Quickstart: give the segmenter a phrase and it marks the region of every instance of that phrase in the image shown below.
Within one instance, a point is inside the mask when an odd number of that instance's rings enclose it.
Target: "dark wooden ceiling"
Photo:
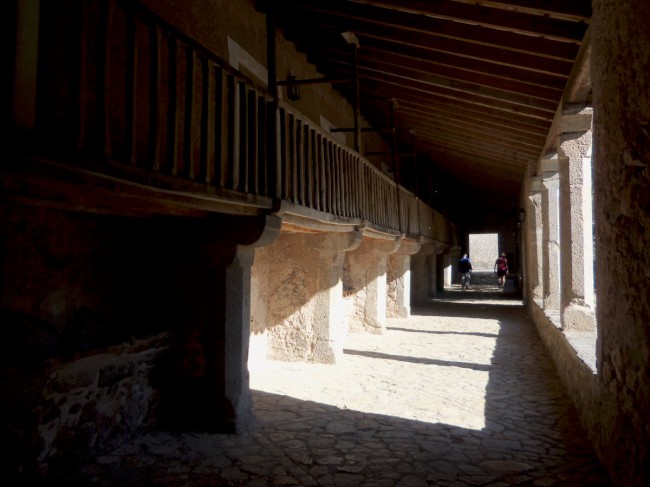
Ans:
[[[517,206],[521,181],[539,158],[591,17],[591,0],[276,0],[277,25],[308,57],[326,77],[349,78],[352,72],[352,50],[342,37],[342,32],[353,32],[359,40],[358,59],[361,114],[376,128],[390,125],[390,104],[394,106],[399,152],[411,151],[414,139],[418,162],[404,161],[404,170],[409,173],[402,184],[413,189],[431,173],[439,191],[465,190],[495,204]],[[351,84],[339,84],[340,92],[352,100]]]

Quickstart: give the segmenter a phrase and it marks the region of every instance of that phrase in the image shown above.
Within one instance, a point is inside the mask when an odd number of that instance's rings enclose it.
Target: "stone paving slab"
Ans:
[[[424,307],[414,309],[411,318],[390,320],[385,335],[349,335],[343,360],[335,365],[269,362],[251,371],[255,420],[247,432],[238,436],[195,433],[177,434],[154,432],[125,445],[74,475],[59,480],[52,485],[154,486],[364,486],[368,487],[471,486],[605,486],[610,485],[579,425],[576,414],[532,325],[527,319],[520,302],[486,288],[467,291],[450,290]]]

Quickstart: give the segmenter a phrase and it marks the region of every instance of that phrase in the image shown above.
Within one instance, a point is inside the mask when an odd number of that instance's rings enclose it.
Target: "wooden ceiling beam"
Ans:
[[[458,110],[438,110],[437,107],[429,107],[425,110],[420,107],[416,107],[410,104],[403,103],[399,108],[397,115],[405,112],[428,119],[443,120],[447,123],[461,127],[465,125],[482,127],[488,130],[492,130],[498,133],[509,133],[516,137],[520,137],[533,143],[537,144],[546,139],[546,131],[542,130],[537,131],[525,130],[518,124],[511,123],[507,125],[499,123],[490,117],[477,117],[475,113],[468,116],[464,116],[458,113]]]
[[[365,63],[359,66],[359,78],[380,81],[394,82],[406,87],[413,87],[417,89],[435,90],[442,92],[457,92],[461,94],[467,94],[485,98],[538,109],[551,112],[555,111],[557,107],[557,101],[552,99],[543,99],[525,94],[510,92],[495,88],[462,81],[453,80],[434,74],[420,71],[416,71],[405,65],[400,69],[387,69],[386,65],[380,62]]]
[[[445,168],[438,173],[438,180],[444,181],[445,187],[461,187],[467,189],[468,185],[487,188],[494,188],[496,183],[499,185],[506,184],[508,188],[503,188],[506,192],[511,191],[516,197],[520,190],[522,175],[507,171],[496,171],[488,165],[480,165],[469,162],[465,159],[452,160],[443,154],[436,154],[440,159],[440,166]]]
[[[358,61],[360,67],[377,71],[387,70],[391,72],[403,72],[405,67],[413,72],[411,76],[435,76],[447,85],[456,85],[460,83],[466,83],[470,86],[475,85],[481,87],[498,90],[520,96],[527,96],[556,103],[558,98],[562,93],[562,89],[545,87],[523,83],[517,80],[510,80],[488,74],[474,73],[446,66],[432,64],[423,60],[386,52],[373,52],[371,55],[361,51]],[[343,72],[351,70],[351,64],[342,56],[327,56],[317,53],[309,57],[319,64],[325,64],[338,65]]]
[[[409,112],[401,108],[396,114],[398,125],[403,127],[416,126],[423,132],[427,130],[435,130],[439,129],[447,131],[454,131],[460,132],[478,137],[482,136],[488,139],[525,146],[535,150],[539,153],[541,152],[545,141],[543,137],[532,138],[501,129],[494,129],[480,124],[472,123],[464,123],[456,120],[437,117],[433,117],[420,113]]]
[[[444,37],[516,51],[533,53],[539,56],[546,56],[570,61],[575,58],[578,49],[577,44],[505,31],[496,32],[492,29],[473,24],[455,22],[449,19],[439,19],[424,15],[415,15],[411,13],[372,7],[366,5],[324,0],[314,0],[307,2],[294,2],[283,14],[288,20],[331,28],[332,25],[345,26],[344,30],[358,31],[362,32],[369,24],[390,29],[396,33],[410,31],[434,37]]]
[[[395,115],[399,137],[401,132],[406,133],[415,129],[417,136],[431,132],[449,133],[453,135],[460,133],[467,136],[482,139],[493,142],[498,142],[505,145],[511,144],[512,148],[532,151],[536,154],[541,153],[546,138],[541,136],[533,137],[528,134],[524,134],[498,128],[492,128],[483,124],[472,121],[460,122],[456,120],[433,115],[419,111],[410,111],[400,106]],[[367,111],[367,116],[378,120],[382,115],[381,109]]]
[[[493,166],[499,165],[508,168],[515,168],[522,165],[527,167],[529,162],[538,159],[538,156],[525,154],[521,151],[512,150],[509,146],[497,146],[484,141],[473,140],[465,136],[459,137],[454,137],[440,132],[420,134],[418,141],[427,141],[448,149],[452,149],[456,151],[460,154],[469,154],[491,158]],[[496,161],[504,161],[498,165]]]
[[[360,59],[389,57],[394,59],[402,58],[419,63],[422,67],[429,66],[432,71],[452,73],[448,77],[454,77],[454,73],[464,73],[467,78],[480,78],[484,76],[491,78],[522,85],[562,91],[566,85],[567,77],[550,75],[525,70],[515,67],[499,66],[495,68],[494,64],[480,60],[462,57],[447,53],[427,51],[414,46],[397,46],[387,41],[375,40],[370,40],[359,51]],[[308,58],[316,64],[336,60],[340,63],[348,61],[346,51],[318,43],[308,43],[301,41],[300,43],[308,53]],[[455,74],[461,79],[464,74]]]
[[[461,120],[471,120],[477,123],[491,125],[507,130],[517,131],[545,138],[551,123],[549,122],[540,121],[513,114],[507,114],[494,110],[469,109],[460,107],[452,102],[440,99],[431,104],[423,105],[422,100],[403,97],[400,101],[400,107],[414,111],[425,111],[441,117],[457,118]],[[369,106],[373,105],[382,106],[386,104],[385,100],[371,97],[363,97],[362,106]]]
[[[348,0],[353,3],[357,3],[399,12],[406,12],[481,26],[497,30],[501,30],[579,44],[587,27],[585,21],[576,21],[533,15],[527,12],[500,9],[496,9],[478,4],[469,5],[457,2],[440,0],[433,2],[425,0]]]
[[[513,11],[535,15],[574,21],[578,21],[589,22],[592,13],[591,4],[591,0],[574,0],[570,1],[564,0],[451,0],[456,2],[487,7],[504,10]]]
[[[537,160],[538,156],[531,155],[526,157],[520,152],[507,149],[503,147],[495,147],[479,141],[469,141],[462,136],[457,135],[456,137],[444,136],[433,133],[418,134],[418,144],[427,142],[455,151],[459,154],[469,154],[489,158],[495,166],[499,160],[504,167],[517,166],[521,164],[527,164],[532,160]]]
[[[488,181],[493,180],[494,174],[506,175],[514,181],[521,182],[527,170],[523,165],[512,169],[500,167],[495,167],[492,160],[473,155],[459,156],[457,151],[436,147],[432,147],[431,152],[432,160],[440,166],[451,171],[466,170],[474,170],[479,171],[483,168],[487,174],[492,174],[492,178],[488,178]]]
[[[477,44],[469,44],[452,39],[440,38],[428,41],[421,35],[412,33],[397,39],[389,37],[385,34],[364,32],[356,34],[360,40],[361,45],[365,45],[370,40],[377,39],[390,42],[393,46],[406,46],[417,47],[425,52],[440,52],[452,54],[457,56],[491,62],[495,64],[493,70],[498,70],[500,66],[507,66],[540,73],[568,78],[572,64],[568,61],[536,56],[531,54],[505,50]]]
[[[424,102],[433,102],[437,97],[458,103],[460,107],[471,108],[475,106],[498,110],[504,114],[511,113],[549,122],[553,119],[554,111],[521,105],[503,100],[491,99],[481,96],[438,88],[409,86],[405,87],[396,81],[373,80],[366,78],[362,78],[362,89],[364,96],[371,95],[388,99],[395,99],[408,98],[417,100],[419,98]]]

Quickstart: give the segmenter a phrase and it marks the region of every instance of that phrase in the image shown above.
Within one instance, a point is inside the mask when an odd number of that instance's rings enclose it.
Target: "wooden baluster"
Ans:
[[[208,183],[212,182],[212,175],[210,169],[209,155],[211,146],[209,134],[210,126],[210,113],[211,91],[210,89],[211,81],[209,61],[205,55],[200,55],[201,76],[201,86],[202,90],[201,95],[200,137],[200,144],[199,167],[197,175],[201,182]]]
[[[223,71],[219,66],[215,65],[213,70],[214,82],[214,105],[213,109],[214,125],[213,135],[214,143],[214,158],[212,164],[212,170],[214,184],[218,187],[224,187],[225,183],[225,172],[227,157],[227,144],[223,144],[224,136],[223,118],[226,111],[224,99],[224,76]]]
[[[184,45],[183,47],[185,68],[183,82],[183,103],[182,118],[183,118],[181,163],[176,174],[186,177],[193,178],[194,174],[193,168],[192,145],[193,112],[194,102],[194,52],[190,46]]]
[[[263,95],[258,94],[256,98],[258,107],[258,136],[257,145],[258,149],[255,164],[255,170],[256,192],[265,196],[273,196],[269,190],[269,177],[268,173],[269,163],[268,134],[269,128],[268,107],[266,99]]]
[[[124,11],[126,23],[126,49],[125,84],[125,126],[124,160],[130,164],[135,164],[134,146],[135,133],[135,79],[137,56],[135,12],[129,8],[125,8]]]
[[[291,114],[290,123],[290,156],[291,178],[291,202],[298,203],[298,185],[299,181],[298,174],[298,144],[297,135],[299,131],[298,128],[299,122],[293,114]]]
[[[306,187],[307,199],[307,206],[311,208],[316,208],[314,196],[315,174],[316,169],[315,154],[315,146],[314,131],[311,127],[307,126],[305,135],[306,169],[307,189]]]
[[[315,173],[315,187],[316,209],[322,211],[324,208],[324,190],[323,185],[324,181],[323,174],[323,138],[321,134],[315,132],[315,160],[316,164]]]
[[[232,188],[243,192],[247,192],[247,171],[248,149],[248,110],[247,87],[242,81],[238,81],[237,86],[237,92],[238,106],[237,115],[239,122],[237,126],[238,142],[236,151],[238,154],[237,162],[238,164],[235,170],[237,177],[237,181]]]
[[[178,98],[177,94],[178,84],[178,75],[177,46],[176,39],[170,34],[167,39],[168,47],[168,95],[167,124],[167,158],[165,166],[165,172],[174,174],[178,166],[177,153],[178,113]]]
[[[290,172],[289,155],[290,149],[287,145],[287,132],[288,124],[286,112],[284,109],[280,108],[278,112],[279,125],[278,126],[279,137],[278,150],[278,176],[280,184],[280,197],[285,200],[289,199]]]
[[[108,92],[110,64],[109,63],[109,40],[111,19],[113,14],[114,2],[101,2],[100,13],[100,44],[98,47],[98,63],[99,67],[97,88],[96,90],[98,114],[98,143],[99,147],[107,158],[112,158],[112,146],[109,133],[110,121],[109,123],[110,105],[110,101]]]
[[[245,178],[244,191],[253,194],[258,194],[256,164],[258,153],[258,148],[257,119],[258,115],[257,110],[256,95],[255,90],[248,90],[246,115],[247,119],[247,157],[245,161],[246,166],[245,171]]]
[[[302,119],[298,119],[296,134],[297,138],[297,148],[296,155],[297,153],[298,171],[298,203],[305,205],[305,156],[304,147],[305,143],[304,138],[304,125]]]
[[[237,87],[235,78],[231,75],[227,75],[227,111],[228,115],[226,128],[227,132],[227,161],[225,183],[225,187],[233,190],[238,182],[238,161],[239,155],[238,146],[239,142],[238,129],[238,113],[239,99],[237,95]]]
[[[351,182],[349,166],[350,154],[349,150],[344,150],[342,156],[342,164],[344,180],[344,190],[343,194],[344,206],[344,213],[346,217],[351,217],[352,204]]]
[[[328,150],[329,152],[329,140],[325,137],[321,137],[321,173],[322,209],[326,212],[330,212],[330,186],[329,161]]]
[[[148,142],[147,157],[150,162],[150,167],[155,171],[160,171],[160,141],[161,137],[160,122],[160,111],[159,107],[160,101],[161,65],[160,51],[161,35],[160,31],[156,25],[152,23],[148,25],[150,51],[149,56],[149,101]]]

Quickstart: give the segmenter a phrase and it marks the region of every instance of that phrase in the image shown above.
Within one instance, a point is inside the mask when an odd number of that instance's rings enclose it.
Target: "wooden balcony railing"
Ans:
[[[264,87],[255,84],[196,41],[136,3],[122,0],[69,1],[61,2],[41,2],[39,37],[38,93],[35,122],[28,134],[35,146],[58,155],[57,161],[173,190],[175,181],[183,181],[185,190],[222,201],[270,209],[278,199],[345,219],[363,219],[378,227],[416,237],[421,236],[448,242],[452,237],[449,222],[354,151],[345,146],[287,104],[277,103]]]

